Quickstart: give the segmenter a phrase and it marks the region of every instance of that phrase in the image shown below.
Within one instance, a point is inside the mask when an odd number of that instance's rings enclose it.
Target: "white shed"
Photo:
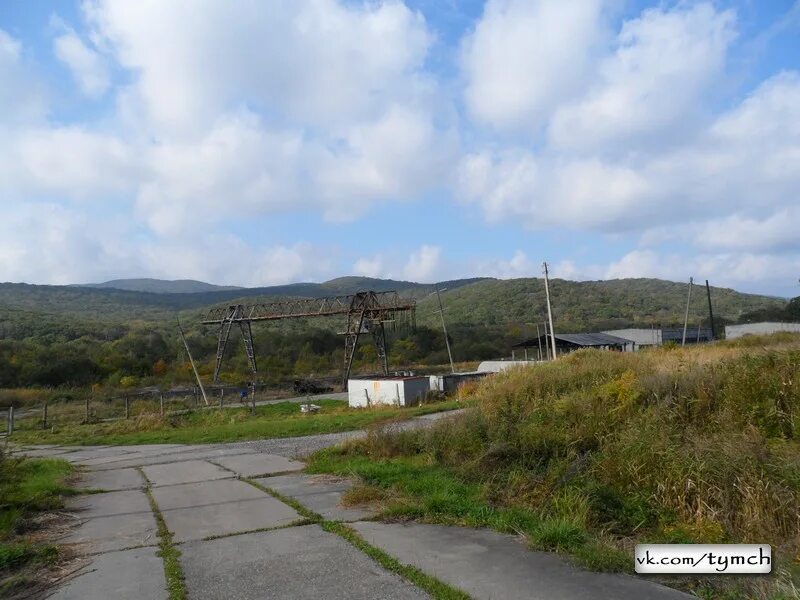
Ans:
[[[399,376],[370,379],[348,379],[348,402],[350,407],[364,407],[377,405],[412,406],[418,404],[430,390],[430,382],[428,376]]]

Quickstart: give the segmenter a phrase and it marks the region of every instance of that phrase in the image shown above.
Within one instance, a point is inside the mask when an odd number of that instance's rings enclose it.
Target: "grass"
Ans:
[[[181,552],[173,541],[173,537],[167,526],[162,514],[157,504],[148,481],[145,491],[147,495],[156,520],[159,540],[159,554],[163,562],[169,600],[186,600],[188,596],[183,570],[180,561]],[[140,468],[140,474],[147,480]]]
[[[58,557],[58,549],[51,544],[33,540],[31,535],[35,529],[35,519],[39,514],[61,508],[64,496],[73,492],[64,484],[73,469],[66,461],[50,459],[34,459],[6,458],[0,451],[0,596],[10,595],[25,586],[30,586],[33,573],[37,567],[54,562]]]
[[[378,499],[384,506],[381,517],[391,520],[414,520],[422,522],[471,527],[488,527],[504,533],[524,534],[533,549],[573,552],[579,555],[583,564],[599,570],[619,570],[619,555],[611,545],[598,539],[588,546],[585,531],[574,520],[555,517],[545,517],[533,510],[522,507],[506,507],[493,505],[484,498],[482,485],[467,481],[450,468],[436,464],[427,457],[399,457],[390,459],[376,460],[363,456],[348,455],[348,450],[332,449],[322,451],[313,456],[307,471],[313,473],[330,473],[342,476],[357,476],[368,485],[354,488],[354,493],[362,500],[366,498]]]
[[[166,416],[148,415],[119,421],[89,424],[69,424],[44,431],[35,428],[33,422],[28,429],[22,428],[15,431],[14,442],[33,444],[40,443],[74,445],[119,445],[161,443],[213,443],[255,439],[280,438],[340,432],[361,429],[380,422],[432,413],[455,408],[460,405],[455,401],[438,402],[410,408],[378,407],[367,409],[349,409],[345,400],[322,400],[314,402],[322,408],[317,414],[302,414],[297,403],[285,402],[257,407],[255,416],[246,408],[233,408],[221,410],[203,410],[181,415]]]
[[[568,553],[584,566],[595,570],[632,571],[632,548],[638,542],[707,543],[770,543],[777,557],[777,571],[770,577],[681,579],[667,582],[710,598],[800,598],[800,376],[800,337],[783,335],[688,349],[670,348],[638,353],[578,352],[550,364],[515,370],[488,379],[473,388],[471,401],[477,409],[456,419],[445,420],[425,431],[399,431],[378,427],[364,439],[352,441],[342,449],[325,450],[312,457],[309,471],[359,476],[366,485],[380,490],[385,517],[488,528],[525,534],[532,548]]]

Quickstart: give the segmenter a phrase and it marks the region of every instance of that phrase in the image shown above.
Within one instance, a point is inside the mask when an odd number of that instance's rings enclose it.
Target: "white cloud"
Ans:
[[[359,275],[367,277],[376,277],[387,276],[384,272],[384,264],[383,257],[379,254],[370,258],[362,257],[357,260],[353,266],[353,272]]]
[[[81,89],[87,96],[95,98],[103,95],[108,89],[110,85],[110,78],[105,60],[94,50],[90,48],[72,30],[68,30],[54,39],[54,51],[59,60],[68,66]]]
[[[303,141],[297,134],[265,131],[259,118],[249,112],[222,118],[203,138],[193,142],[166,141],[149,147],[146,155],[152,177],[142,182],[137,195],[137,211],[153,230],[162,235],[181,233],[199,224],[214,224],[237,218],[247,218],[266,212],[285,210],[300,206],[302,199],[301,191],[305,183],[301,178]]]
[[[147,272],[156,277],[170,278],[175,273],[182,273],[181,277],[191,278],[225,284],[257,287],[290,283],[303,279],[324,279],[334,275],[331,261],[326,258],[330,253],[324,249],[302,242],[290,246],[280,245],[258,248],[231,234],[215,233],[198,240],[191,238],[180,238],[176,240],[157,240],[142,247]]]
[[[8,137],[0,147],[0,156],[4,155],[11,174],[0,186],[7,195],[23,195],[27,193],[48,193],[66,197],[94,198],[107,194],[133,190],[142,172],[140,159],[127,143],[115,137],[100,133],[92,132],[78,126],[44,127],[24,129]]]
[[[412,199],[440,184],[455,163],[458,140],[438,97],[436,81],[425,72],[424,63],[433,38],[422,15],[397,1],[358,4],[321,0],[286,3],[265,11],[259,3],[246,1],[223,6],[211,0],[188,5],[112,0],[89,0],[84,6],[98,45],[134,75],[132,83],[118,95],[120,114],[150,172],[140,182],[136,202],[137,213],[159,235],[178,235],[196,225],[307,208],[319,210],[330,221],[351,221],[363,215],[376,202]]]
[[[463,67],[466,78],[465,100],[471,114],[479,121],[503,129],[534,131],[558,104],[584,86],[594,48],[602,38],[601,0],[490,0],[474,32],[465,39],[463,50]]]
[[[5,127],[36,122],[44,117],[46,110],[46,102],[42,87],[34,78],[25,64],[21,43],[2,29],[0,29],[0,132]]]
[[[675,253],[661,253],[650,250],[634,250],[608,266],[604,274],[604,278],[654,277],[680,281],[687,280],[692,275],[696,280],[709,279],[713,285],[752,289],[767,286],[786,289],[794,286],[800,266],[800,257],[759,253],[702,253],[689,257]]]
[[[318,167],[308,170],[316,180],[318,193],[326,205],[326,216],[333,220],[349,220],[359,215],[370,202],[382,199],[409,199],[415,197],[420,189],[435,187],[445,181],[457,158],[454,134],[437,131],[431,115],[415,111],[405,107],[393,105],[374,122],[355,124],[343,138],[339,147],[325,146]]]
[[[537,277],[541,266],[536,264],[521,250],[516,250],[513,256],[507,260],[502,259],[478,262],[474,271],[476,275],[494,277],[505,279],[525,277]]]
[[[0,222],[0,280],[62,284],[85,282],[101,278],[110,279],[127,270],[137,271],[138,257],[130,251],[129,241],[130,228],[120,219],[100,218],[53,203],[36,203],[32,204],[14,204],[4,207],[4,217]]]
[[[641,200],[650,193],[650,182],[634,168],[602,162],[595,159],[556,159],[546,156],[540,157],[527,150],[518,149],[497,154],[486,152],[465,156],[458,173],[458,187],[460,195],[466,201],[478,203],[491,221],[496,222],[508,219],[517,219],[533,228],[557,226],[579,229],[595,229],[618,228],[640,220],[650,208]]]
[[[96,214],[48,202],[19,204],[7,207],[0,225],[0,280],[58,284],[97,281],[128,277],[192,278],[219,283],[252,286],[283,284],[307,278],[323,279],[336,275],[328,250],[302,242],[290,246],[282,245],[256,247],[231,234],[218,233],[182,238],[159,239],[151,237],[123,216]]]
[[[428,282],[432,281],[439,269],[440,263],[441,248],[436,246],[426,245],[422,245],[419,249],[411,254],[403,270],[403,276],[408,280],[419,282]]]
[[[552,226],[601,231],[643,231],[664,226],[703,221],[722,214],[740,214],[745,217],[764,219],[793,205],[800,191],[800,74],[783,73],[763,83],[745,100],[725,113],[681,147],[613,159],[587,158],[554,153],[546,149],[538,154],[526,149],[498,152],[483,151],[464,158],[459,169],[459,192],[464,200],[479,204],[491,220],[516,219],[533,228]]]
[[[221,4],[212,0],[203,0],[189,4],[159,2],[154,0],[131,3],[124,0],[92,0],[85,5],[88,16],[95,27],[97,37],[112,49],[123,66],[139,74],[134,87],[149,116],[164,129],[192,132],[213,122],[220,113],[245,104],[275,109],[304,125],[345,126],[356,120],[375,118],[389,101],[426,94],[429,83],[420,71],[432,39],[422,15],[395,1],[359,5],[329,0],[303,1],[274,4],[266,11],[260,2],[250,1]]]
[[[703,98],[719,80],[724,68],[727,51],[734,38],[735,16],[732,10],[717,12],[710,3],[679,5],[670,11],[662,8],[645,10],[639,17],[624,23],[617,37],[615,51],[600,64],[600,82],[581,99],[558,109],[553,118],[550,132],[552,141],[556,146],[582,150],[590,149],[623,153],[631,152],[630,143],[642,137],[662,146],[678,133],[685,133],[696,126],[705,106]]]

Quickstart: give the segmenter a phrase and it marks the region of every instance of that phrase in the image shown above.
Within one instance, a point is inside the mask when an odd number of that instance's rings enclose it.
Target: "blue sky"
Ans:
[[[228,284],[263,285],[357,274],[427,281],[476,276],[538,277],[545,259],[557,278],[596,279],[638,276],[685,280],[690,276],[743,290],[797,296],[800,268],[800,1],[640,2],[617,0],[557,0],[257,1],[173,3],[89,0],[80,3],[0,3],[0,191],[6,215],[0,226],[0,280],[51,283],[89,282],[121,277],[193,278]]]

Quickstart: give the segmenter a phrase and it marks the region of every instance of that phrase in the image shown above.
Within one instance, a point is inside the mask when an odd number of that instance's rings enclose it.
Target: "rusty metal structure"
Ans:
[[[388,365],[386,341],[386,324],[396,327],[399,323],[414,326],[416,304],[414,300],[401,298],[396,291],[377,292],[365,291],[350,295],[320,298],[289,298],[271,302],[246,305],[241,304],[212,308],[201,323],[208,325],[218,325],[218,342],[214,382],[218,380],[232,328],[236,325],[240,328],[254,382],[258,372],[253,342],[252,322],[271,321],[286,319],[346,316],[345,345],[342,385],[346,387],[361,333],[371,333],[384,374],[388,374]]]

